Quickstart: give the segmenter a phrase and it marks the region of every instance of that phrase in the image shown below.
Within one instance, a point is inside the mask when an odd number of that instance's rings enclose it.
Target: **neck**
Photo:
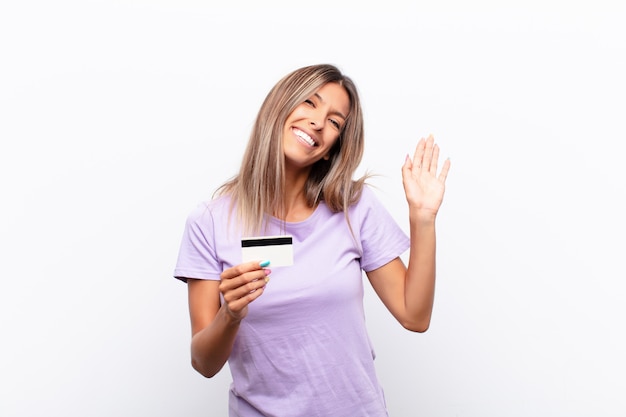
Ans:
[[[299,170],[295,172],[292,170],[287,170],[285,177],[285,183],[283,203],[283,214],[276,216],[286,221],[295,222],[304,220],[311,214],[314,208],[308,206],[305,195],[305,184],[310,170]]]

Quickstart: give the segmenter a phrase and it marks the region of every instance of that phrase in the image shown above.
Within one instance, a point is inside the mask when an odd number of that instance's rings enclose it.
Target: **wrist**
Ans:
[[[236,314],[224,303],[221,308],[223,323],[228,327],[238,327],[241,322],[243,318],[240,314]]]
[[[420,208],[415,208],[409,207],[409,219],[412,224],[422,224],[426,225],[430,224],[434,224],[436,219],[437,213],[432,211],[433,210],[428,210]]]

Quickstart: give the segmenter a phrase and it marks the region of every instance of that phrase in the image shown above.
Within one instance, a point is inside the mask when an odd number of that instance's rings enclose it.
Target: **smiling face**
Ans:
[[[324,85],[302,103],[297,106],[287,118],[283,133],[283,147],[286,166],[299,169],[310,168],[314,163],[323,158],[328,159],[332,148],[340,135],[345,124],[350,108],[350,100],[347,92],[340,84],[332,82]]]

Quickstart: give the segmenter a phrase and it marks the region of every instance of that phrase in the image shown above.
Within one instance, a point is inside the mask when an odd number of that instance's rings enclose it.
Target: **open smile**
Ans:
[[[297,128],[292,128],[292,130],[296,136],[298,136],[301,140],[307,144],[312,147],[314,147],[318,146],[317,142],[308,134],[305,132]]]

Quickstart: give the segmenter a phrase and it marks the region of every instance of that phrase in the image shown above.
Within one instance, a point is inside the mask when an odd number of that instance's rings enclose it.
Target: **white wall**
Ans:
[[[402,227],[408,227],[400,178],[400,164],[420,137],[432,132],[453,164],[439,221],[439,268],[436,306],[431,330],[422,336],[402,330],[369,291],[366,298],[369,326],[378,353],[377,364],[392,416],[626,416],[624,318],[626,314],[624,251],[624,156],[626,101],[626,7],[616,1],[434,2],[389,0],[377,6],[312,2],[271,1],[221,4],[189,0],[61,1],[5,1],[0,7],[0,252],[1,272],[0,416],[225,416],[229,372],[207,381],[190,368],[186,287],[171,277],[186,214],[237,169],[253,118],[267,90],[285,73],[306,64],[328,62],[336,64],[357,81],[365,107],[368,146],[362,167],[377,172],[381,196]]]

